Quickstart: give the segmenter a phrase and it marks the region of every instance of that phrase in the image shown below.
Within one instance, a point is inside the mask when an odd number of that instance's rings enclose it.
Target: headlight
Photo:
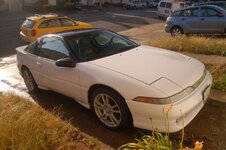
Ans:
[[[158,98],[142,97],[138,97],[133,100],[135,101],[147,103],[158,104],[169,104],[177,101],[183,98],[184,97],[185,97],[191,93],[193,93],[191,92],[195,89],[193,87],[189,87],[184,90],[172,96],[164,98]]]
[[[156,104],[169,104],[177,101],[187,96],[193,92],[203,81],[205,79],[206,73],[206,69],[204,69],[204,73],[203,74],[199,79],[198,81],[193,84],[193,85],[188,87],[182,91],[176,94],[169,97],[162,98],[158,98],[142,97],[137,97],[133,100],[135,101],[147,103]]]

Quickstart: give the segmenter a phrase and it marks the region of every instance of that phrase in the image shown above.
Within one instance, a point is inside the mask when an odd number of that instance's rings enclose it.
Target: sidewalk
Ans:
[[[131,39],[140,44],[145,44],[152,41],[161,40],[161,39],[166,37],[170,37],[170,34],[167,34],[164,30],[164,23],[157,23],[155,24],[147,25],[135,28],[130,29],[125,31],[119,32],[122,35]],[[219,67],[226,64],[226,57],[214,55],[195,54],[186,52],[183,52],[183,55],[184,54],[199,60],[205,64],[211,64],[219,66]],[[226,92],[223,92],[219,90],[212,89],[210,96],[210,99],[217,100],[215,101],[225,102],[226,104]]]

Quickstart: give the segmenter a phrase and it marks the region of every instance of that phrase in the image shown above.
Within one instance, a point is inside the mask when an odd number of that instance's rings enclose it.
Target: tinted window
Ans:
[[[198,16],[199,10],[198,8],[194,8],[192,9],[187,9],[182,12],[182,16],[187,17],[194,17]]]
[[[34,26],[35,22],[32,20],[26,19],[28,20],[24,21],[23,26],[27,28],[31,28],[30,29]]]
[[[58,19],[51,19],[53,20],[48,20],[48,27],[57,27],[61,26],[60,20]]]
[[[69,56],[69,52],[60,38],[54,37],[46,37],[42,39],[38,45],[39,49],[38,47],[38,53],[37,55],[42,57],[54,60],[59,60],[57,59],[65,58]]]
[[[204,17],[214,17],[218,15],[216,14],[220,13],[216,10],[211,8],[206,8],[208,7],[204,8],[206,7],[202,8],[201,9],[201,16]]]
[[[161,2],[160,5],[160,7],[165,7],[166,3],[167,2]]]
[[[181,16],[182,16],[182,12],[184,11],[177,11],[173,12],[172,16],[174,17]]]
[[[43,21],[39,26],[39,28],[47,28],[48,26],[48,21]]]
[[[172,3],[166,3],[166,8],[167,8],[171,9],[172,5]]]
[[[67,19],[61,18],[63,19],[60,19],[62,26],[74,26],[76,24],[74,22],[68,19]]]
[[[117,34],[109,31],[94,31],[82,36],[79,39],[73,38],[66,40],[68,44],[69,44],[71,48],[76,54],[78,58],[82,61],[86,61],[96,59],[107,56],[111,55],[128,50],[134,48],[138,46],[137,44]]]
[[[33,42],[26,47],[25,50],[27,52],[33,54],[35,54],[36,50],[35,52],[36,44],[38,42],[34,41],[36,42]]]

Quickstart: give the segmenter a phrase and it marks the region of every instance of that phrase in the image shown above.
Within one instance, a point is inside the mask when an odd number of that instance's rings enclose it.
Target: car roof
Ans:
[[[92,32],[105,30],[106,29],[94,28],[90,28],[86,29],[78,29],[74,30],[64,31],[53,34],[51,35],[56,35],[62,37],[62,38],[66,38],[66,39],[70,38],[84,34],[86,34]]]
[[[26,17],[28,18],[26,19],[34,20],[34,21],[46,18],[52,18],[63,17],[65,16],[59,16],[58,14],[50,13],[49,14],[45,14],[39,15],[41,14],[36,14],[33,16]]]
[[[197,6],[192,6],[180,9],[179,9],[174,12],[179,11],[189,9],[203,7],[213,7],[220,10],[225,11],[225,10],[218,6],[214,5],[201,5]]]

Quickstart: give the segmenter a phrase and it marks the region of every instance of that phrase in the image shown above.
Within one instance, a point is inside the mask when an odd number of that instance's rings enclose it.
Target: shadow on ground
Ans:
[[[51,91],[42,91],[37,95],[32,96],[37,103],[46,110],[50,111],[55,109],[56,107],[60,107],[63,114],[63,120],[71,120],[71,123],[82,131],[100,140],[104,143],[116,148],[123,144],[134,141],[134,138],[140,138],[144,134],[150,134],[150,131],[133,128],[129,128],[121,131],[112,131],[105,128],[98,122],[93,113],[89,110],[83,107],[72,99],[69,98]],[[185,129],[185,137],[184,144],[188,146],[192,144],[197,140],[204,141],[204,148],[211,150],[215,149],[220,150],[225,150],[226,140],[225,136],[226,132],[226,104],[224,103],[209,100],[202,110],[196,117]],[[175,141],[180,141],[180,132],[171,134],[171,139]],[[151,129],[151,123],[150,126]]]

